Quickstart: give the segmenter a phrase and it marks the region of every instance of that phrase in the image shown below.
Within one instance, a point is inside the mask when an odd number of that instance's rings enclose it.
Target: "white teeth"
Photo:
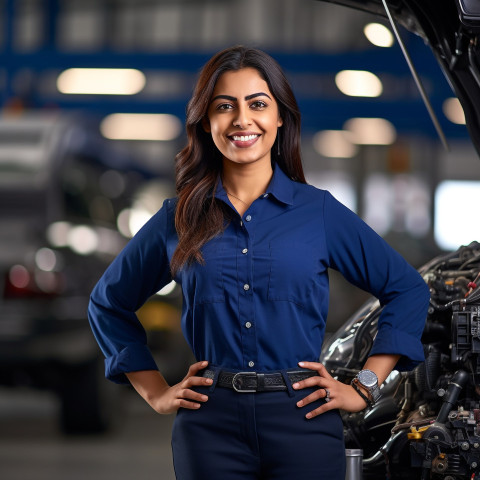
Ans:
[[[251,140],[259,136],[257,135],[250,135],[246,136],[233,136],[233,140],[236,141],[242,141],[242,142]]]

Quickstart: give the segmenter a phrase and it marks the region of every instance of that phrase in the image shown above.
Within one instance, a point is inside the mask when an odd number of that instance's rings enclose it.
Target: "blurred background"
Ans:
[[[264,49],[279,61],[291,82],[302,112],[302,151],[308,182],[327,189],[364,219],[416,268],[436,255],[480,239],[479,225],[472,221],[472,203],[480,195],[480,162],[467,133],[463,113],[427,44],[406,30],[399,29],[450,145],[450,152],[443,148],[388,23],[381,18],[316,0],[0,0],[0,368],[0,479],[127,479],[173,478],[169,439],[172,418],[155,416],[129,388],[111,385],[103,379],[103,363],[86,321],[87,296],[106,266],[167,197],[174,196],[174,156],[185,144],[184,113],[199,69],[214,52],[239,42]],[[192,359],[179,330],[180,293],[174,283],[149,300],[139,313],[160,368],[171,382],[179,381]],[[328,331],[332,332],[348,319],[368,296],[333,273]]]

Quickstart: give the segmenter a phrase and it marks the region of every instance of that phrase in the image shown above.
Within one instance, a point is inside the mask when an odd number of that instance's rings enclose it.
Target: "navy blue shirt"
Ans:
[[[229,369],[251,371],[267,371],[296,367],[299,361],[318,361],[324,335],[329,296],[328,268],[337,269],[352,283],[376,296],[384,307],[379,322],[378,331],[370,354],[388,353],[402,355],[396,369],[410,369],[423,360],[423,349],[420,341],[429,301],[429,290],[422,278],[403,258],[357,216],[326,191],[290,180],[277,166],[268,190],[252,204],[241,218],[237,213],[222,235],[208,242],[201,250],[206,263],[184,267],[174,280],[182,286],[183,295],[182,330],[196,358]],[[176,199],[165,200],[163,206],[129,243],[109,267],[92,292],[88,317],[96,338],[106,358],[106,376],[119,383],[127,382],[124,372],[157,369],[146,343],[146,335],[135,313],[148,298],[172,280],[169,263],[178,241],[174,225]],[[219,183],[215,196],[233,209],[223,186]]]

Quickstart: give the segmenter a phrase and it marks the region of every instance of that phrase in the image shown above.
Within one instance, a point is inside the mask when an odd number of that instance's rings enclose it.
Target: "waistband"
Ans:
[[[291,385],[296,382],[318,375],[316,371],[300,370],[288,370],[281,372],[272,372],[268,373],[256,372],[234,372],[226,370],[208,368],[199,373],[199,375],[216,381],[216,386],[232,389],[240,393],[246,393],[276,391],[283,391],[290,390]],[[289,381],[290,385],[285,381]]]

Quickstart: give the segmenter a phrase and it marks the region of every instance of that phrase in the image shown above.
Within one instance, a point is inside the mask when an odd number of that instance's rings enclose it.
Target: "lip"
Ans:
[[[247,132],[243,131],[241,132],[235,132],[231,134],[227,135],[227,137],[233,145],[239,148],[247,148],[256,143],[259,138],[261,134],[254,132]],[[253,138],[245,139],[247,140],[234,139],[234,137],[251,137],[254,136]]]

